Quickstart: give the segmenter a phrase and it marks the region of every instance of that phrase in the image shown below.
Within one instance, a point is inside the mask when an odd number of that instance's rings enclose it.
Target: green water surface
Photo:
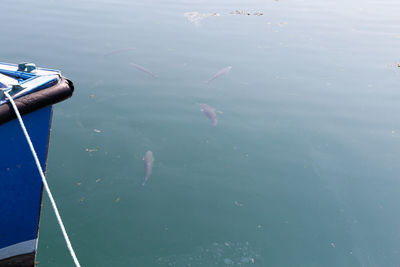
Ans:
[[[76,90],[73,98],[55,106],[48,161],[47,176],[78,257],[83,266],[295,266],[307,267],[326,266],[400,266],[400,164],[400,67],[400,3],[395,0],[247,0],[179,0],[175,1],[85,0],[0,0],[0,61],[15,63],[26,61],[45,67],[59,69],[74,82]],[[46,196],[43,204],[37,262],[39,267],[74,266]],[[147,150],[152,150],[155,158],[153,172],[146,186],[141,186],[145,175],[142,158]],[[217,110],[218,123],[216,128],[200,109],[199,103],[205,103]],[[203,82],[227,65],[233,69],[208,84]],[[184,13],[214,14],[191,22]],[[141,65],[159,77],[154,78],[129,64]]]

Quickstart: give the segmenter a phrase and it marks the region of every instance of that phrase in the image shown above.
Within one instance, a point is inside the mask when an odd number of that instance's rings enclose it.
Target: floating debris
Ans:
[[[218,121],[217,119],[216,110],[217,109],[213,108],[206,104],[200,104],[201,109],[200,109],[211,121],[213,126],[216,126]]]
[[[97,183],[101,181],[102,180],[99,178],[94,181]]]
[[[251,13],[247,11],[241,10],[237,10],[229,12],[229,14],[236,15],[245,15],[250,16],[252,15],[257,16],[261,16],[264,14],[261,12],[257,12]]]
[[[120,201],[120,197],[117,197],[115,201],[117,203],[121,202]]]
[[[147,151],[143,158],[144,163],[145,167],[145,178],[143,184],[142,182],[142,186],[144,186],[148,180],[152,172],[153,165],[154,159],[152,151]]]
[[[251,15],[251,14],[245,11],[239,10],[234,10],[236,11],[231,11],[230,14],[237,15]]]
[[[86,197],[82,197],[79,199],[79,202],[82,202],[80,203],[84,202],[85,198]]]
[[[192,12],[185,12],[184,15],[188,20],[190,23],[194,23],[196,25],[200,25],[200,21],[208,17],[215,16],[220,16],[220,14],[218,13],[201,13],[194,11]]]
[[[143,72],[148,74],[154,78],[157,78],[157,75],[156,75],[149,70],[145,68],[144,67],[134,63],[130,63],[130,65],[139,70]]]
[[[91,149],[87,148],[86,147],[85,151],[90,153],[95,152],[99,151],[98,150],[98,148]]]
[[[239,201],[236,201],[234,202],[235,206],[240,207],[244,206],[242,205],[244,204],[237,202]]]
[[[95,95],[94,94],[90,94],[89,96],[92,100],[93,99]]]
[[[193,12],[185,12],[184,15],[188,20],[189,22],[194,24],[197,26],[199,26],[201,21],[206,18],[209,17],[216,16],[221,16],[221,14],[219,13],[202,13],[195,11],[191,11]],[[237,10],[229,12],[229,14],[233,15],[237,15],[256,16],[261,16],[264,14],[261,12],[253,12],[253,13],[246,11],[240,10]]]
[[[96,129],[92,130],[97,133],[101,133],[101,130]]]
[[[212,76],[212,77],[208,80],[204,82],[208,83],[221,76],[225,74],[229,73],[232,68],[232,66],[228,66],[220,70]]]
[[[332,241],[331,246],[334,248],[336,248],[334,243]]]

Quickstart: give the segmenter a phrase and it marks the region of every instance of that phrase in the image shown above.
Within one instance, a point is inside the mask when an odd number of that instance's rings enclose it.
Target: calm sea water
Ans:
[[[17,63],[23,61],[35,62],[39,66],[59,69],[75,83],[76,91],[72,99],[55,106],[47,175],[75,249],[83,266],[388,266],[400,266],[400,175],[400,86],[399,50],[400,44],[400,4],[395,0],[328,0],[240,1],[236,0],[148,1],[111,0],[31,1],[1,0],[1,61]],[[44,198],[38,253],[39,266],[73,266],[47,198]],[[152,149],[155,159],[153,173],[145,187],[140,186],[144,177],[143,154]],[[210,120],[201,112],[199,102],[217,108],[218,125],[213,127]],[[184,16],[184,12],[217,13],[192,23]],[[231,71],[208,84],[203,82],[225,66],[233,66]],[[158,75],[157,80],[128,64],[138,64]],[[236,14],[236,10],[248,12],[252,15]]]

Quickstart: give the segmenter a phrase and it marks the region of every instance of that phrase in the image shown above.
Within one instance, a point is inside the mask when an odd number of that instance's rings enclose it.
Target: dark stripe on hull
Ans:
[[[30,253],[28,254],[20,255],[6,259],[0,261],[0,267],[32,267],[36,264],[34,264],[35,257],[35,253]]]
[[[69,80],[63,77],[62,77],[60,81],[55,85],[29,94],[15,99],[15,102],[21,115],[27,114],[37,110],[54,104],[62,101],[72,96],[74,89],[73,83]],[[2,124],[16,118],[15,112],[14,112],[10,103],[6,103],[0,106],[0,124]]]

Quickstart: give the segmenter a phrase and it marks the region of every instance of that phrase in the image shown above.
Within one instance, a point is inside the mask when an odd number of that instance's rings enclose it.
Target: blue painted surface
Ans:
[[[0,61],[0,74],[7,76],[14,79],[18,79],[18,84],[24,89],[15,91],[13,90],[10,91],[10,95],[15,99],[30,93],[52,86],[56,84],[59,80],[60,76],[60,72],[56,70],[47,69],[41,68],[36,69],[35,73],[30,73],[23,71],[19,71],[17,65],[13,64],[1,63]],[[6,102],[5,97],[0,97],[0,105]],[[5,88],[11,85],[4,84],[0,83],[0,88]]]
[[[0,151],[0,249],[21,242],[37,238],[38,227],[42,192],[42,182],[29,147],[17,120],[16,119],[7,123],[0,125],[0,138],[2,145]],[[52,112],[52,107],[50,106],[23,116],[24,121],[43,168],[45,168]]]

